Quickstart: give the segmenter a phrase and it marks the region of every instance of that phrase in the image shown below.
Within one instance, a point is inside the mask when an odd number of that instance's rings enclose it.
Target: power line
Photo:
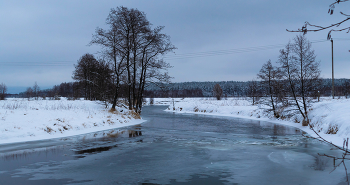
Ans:
[[[206,57],[211,56],[225,55],[232,54],[243,53],[259,51],[267,50],[272,49],[278,49],[278,48],[282,49],[285,45],[286,44],[275,44],[277,45],[272,45],[260,46],[254,47],[240,48],[225,50],[220,50],[203,52],[189,53],[180,54],[175,56],[164,57],[164,59],[169,60],[185,59],[190,58]],[[329,40],[323,39],[321,40],[317,40],[311,41],[309,42],[313,43],[327,42]]]
[[[187,59],[194,58],[207,57],[225,55],[237,54],[241,53],[245,53],[275,49],[283,49],[283,47],[287,44],[276,44],[274,45],[256,46],[243,48],[239,48],[223,50],[216,50],[200,52],[188,53],[178,54],[174,56],[167,56],[163,58],[166,60],[172,60]],[[72,66],[73,61],[55,61],[51,62],[0,62],[0,66],[54,66]],[[317,40],[309,41],[312,43],[316,43],[327,42],[330,40],[323,39],[321,40]],[[333,38],[333,40],[345,41],[350,40],[350,38]]]
[[[73,65],[73,61],[55,61],[53,62],[0,62],[0,66],[6,65],[7,66],[38,66],[66,66],[70,65],[71,66]]]
[[[191,53],[187,53],[174,56],[166,57],[164,57],[164,59],[169,60],[181,59],[192,58],[204,57],[211,56],[225,55],[243,53],[257,51],[267,50],[271,49],[282,48],[280,47],[284,45],[272,45],[268,46],[262,46],[256,47],[240,48],[227,50],[211,51],[205,52]]]

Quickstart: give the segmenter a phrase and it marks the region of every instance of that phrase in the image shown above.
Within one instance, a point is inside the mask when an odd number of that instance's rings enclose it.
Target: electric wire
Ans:
[[[163,59],[168,60],[174,60],[187,59],[205,57],[210,57],[214,56],[227,55],[245,53],[275,49],[283,49],[286,44],[277,44],[273,45],[257,46],[243,48],[239,48],[223,50],[218,50],[199,52],[188,53],[178,54],[163,57]],[[58,66],[69,66],[73,65],[76,61],[53,61],[51,62],[0,62],[0,66]],[[311,43],[316,43],[329,42],[329,40],[323,39],[319,40],[315,40],[309,42]],[[333,40],[340,41],[345,41],[350,40],[350,38],[333,38]]]
[[[226,50],[222,50],[212,51],[193,53],[187,53],[174,56],[166,57],[163,59],[170,60],[184,59],[191,58],[204,57],[211,56],[224,55],[242,53],[251,52],[267,50],[272,49],[281,49],[286,45],[284,44],[278,44],[274,45],[261,46],[253,47],[241,48]],[[310,41],[310,43],[317,43],[329,41],[325,39],[321,39],[323,40],[318,40]]]

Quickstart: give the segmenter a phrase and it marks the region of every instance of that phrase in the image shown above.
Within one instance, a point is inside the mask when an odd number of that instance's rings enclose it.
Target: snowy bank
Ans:
[[[220,116],[227,116],[245,118],[266,121],[296,127],[306,132],[311,136],[316,137],[316,134],[308,127],[304,127],[301,125],[302,117],[296,111],[294,114],[284,117],[278,119],[274,118],[273,113],[266,111],[266,107],[262,105],[252,105],[252,102],[246,98],[229,98],[225,100],[216,100],[212,98],[188,98],[182,99],[168,99],[168,103],[169,107],[166,111],[172,111],[178,113],[187,113],[204,114]],[[311,121],[310,123],[321,136],[335,144],[342,147],[344,139],[350,137],[350,99],[341,99],[321,98],[321,101],[313,103],[309,111],[309,117]]]
[[[140,117],[124,108],[117,108],[114,112],[108,110],[102,102],[81,100],[69,101],[63,98],[60,100],[39,100],[15,99],[16,98],[0,101],[0,144],[27,141],[47,139],[77,135],[104,130],[128,126],[138,124],[144,121]]]

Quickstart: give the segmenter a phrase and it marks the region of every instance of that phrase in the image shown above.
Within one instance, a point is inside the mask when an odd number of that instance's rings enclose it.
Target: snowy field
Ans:
[[[40,100],[14,99],[9,98],[9,99],[0,102],[0,144],[27,141],[64,137],[82,134],[104,130],[138,124],[144,121],[139,116],[134,114],[123,108],[117,108],[117,110],[112,112],[108,110],[102,102],[81,100],[69,101],[63,98],[60,100]]]
[[[310,128],[301,126],[302,116],[296,112],[278,119],[274,118],[273,113],[266,111],[266,108],[261,105],[252,105],[251,99],[247,98],[232,98],[224,99],[219,101],[213,98],[184,98],[186,99],[178,98],[173,99],[171,98],[156,98],[154,104],[159,105],[165,104],[169,105],[168,111],[173,111],[177,113],[187,113],[204,114],[220,116],[227,116],[244,118],[267,121],[280,124],[292,126],[300,129],[315,137],[316,135]],[[326,139],[339,146],[342,146],[345,138],[350,138],[350,99],[341,99],[321,98],[320,102],[311,103],[313,104],[309,111],[309,116],[311,123],[319,134]]]

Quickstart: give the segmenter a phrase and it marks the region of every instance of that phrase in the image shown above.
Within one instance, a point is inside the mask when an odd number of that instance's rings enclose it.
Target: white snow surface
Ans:
[[[286,125],[298,128],[309,134],[310,136],[317,137],[317,135],[307,126],[301,126],[302,117],[296,110],[291,115],[278,119],[274,117],[272,112],[266,111],[266,107],[262,105],[252,105],[251,99],[247,98],[229,98],[221,100],[217,100],[213,98],[167,98],[160,99],[160,98],[155,100],[155,104],[168,104],[169,108],[165,111],[172,111],[178,113],[186,113],[203,114],[219,116],[225,116],[245,118],[266,121],[274,123]],[[313,125],[315,130],[325,139],[343,148],[344,139],[350,138],[350,99],[340,98],[333,99],[326,97],[320,99],[320,103],[316,101],[311,104],[309,111],[310,125]],[[333,134],[329,134],[330,130]]]
[[[69,101],[64,98],[60,100],[33,100],[14,98],[8,98],[10,99],[0,101],[0,144],[38,140],[56,138],[77,135],[104,130],[123,127],[138,124],[144,121],[124,108],[117,107],[115,112],[111,112],[102,102],[82,100]]]

